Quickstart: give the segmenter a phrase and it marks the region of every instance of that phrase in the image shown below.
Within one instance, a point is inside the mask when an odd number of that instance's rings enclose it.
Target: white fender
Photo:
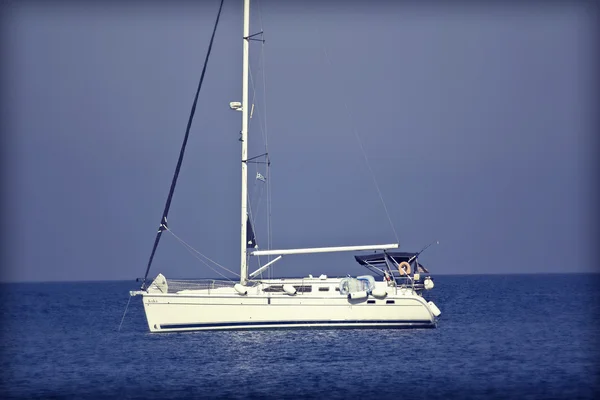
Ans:
[[[435,317],[438,317],[441,313],[441,312],[437,306],[431,301],[429,301],[428,304],[432,313]]]
[[[247,287],[244,286],[240,284],[236,284],[235,283],[234,288],[240,295],[247,295],[248,290]]]
[[[348,295],[348,298],[353,300],[364,299],[368,297],[368,295],[367,291],[359,291],[357,292],[353,292]]]
[[[289,284],[284,284],[283,287],[284,292],[288,294],[289,295],[295,295],[297,291],[295,287]]]
[[[376,288],[371,291],[371,295],[374,297],[379,298],[383,298],[387,296],[387,291],[383,288]]]
[[[431,279],[430,277],[426,277],[424,281],[424,287],[426,290],[430,290],[434,287],[434,283]]]

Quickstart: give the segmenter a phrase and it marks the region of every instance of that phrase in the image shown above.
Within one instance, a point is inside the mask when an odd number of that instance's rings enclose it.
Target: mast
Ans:
[[[244,0],[243,41],[242,92],[242,123],[241,136],[242,152],[241,157],[242,163],[241,196],[241,253],[240,276],[240,282],[242,285],[246,283],[248,274],[247,265],[247,240],[246,235],[248,214],[247,213],[247,156],[248,116],[249,107],[248,102],[248,81],[249,59],[249,24],[250,0]]]

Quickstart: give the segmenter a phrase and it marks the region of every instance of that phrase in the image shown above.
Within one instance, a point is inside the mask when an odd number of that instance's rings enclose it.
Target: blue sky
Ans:
[[[273,247],[287,248],[390,243],[396,240],[358,143],[360,138],[403,250],[411,252],[439,239],[420,259],[434,274],[596,271],[591,259],[594,215],[593,119],[594,22],[583,3],[518,6],[416,5],[383,1],[347,3],[342,10],[330,2],[280,2],[264,0],[253,3],[252,33],[264,28],[266,44],[252,43],[251,66],[256,85],[255,113],[250,126],[250,156],[264,152],[265,109],[271,168]],[[17,281],[133,279],[143,275],[169,187],[219,2],[196,2],[66,3],[16,2],[5,9],[2,93],[7,134],[5,201],[10,228],[4,235],[6,258],[1,280]],[[170,229],[205,255],[236,272],[239,268],[239,206],[240,114],[229,110],[228,102],[241,100],[241,2],[226,1],[200,98],[185,159],[169,217]],[[283,275],[364,273],[349,253],[288,257],[276,264],[275,273]],[[190,255],[172,236],[164,234],[150,275],[162,272],[168,277],[208,277],[216,275]],[[257,222],[259,245],[266,236],[264,219]],[[250,194],[259,185],[250,167]],[[265,204],[256,211],[264,218]]]

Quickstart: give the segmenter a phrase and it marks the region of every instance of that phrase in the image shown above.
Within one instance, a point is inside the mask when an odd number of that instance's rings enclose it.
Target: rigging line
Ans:
[[[186,242],[169,229],[166,229],[183,245],[188,249],[188,251],[195,253],[200,256],[211,262],[217,266],[239,277],[239,275],[213,260],[201,253]],[[209,266],[204,260],[197,258],[201,261],[214,271],[217,272]]]
[[[250,208],[252,208],[252,204],[251,199],[255,198],[256,194],[257,188],[256,178],[255,178],[251,197],[249,194],[248,199],[248,204]],[[256,177],[256,173],[258,173],[258,166],[257,165],[254,172]]]
[[[258,158],[262,156],[268,155],[268,152],[266,144],[266,134],[260,114],[260,112],[257,113],[258,118],[258,122],[260,129],[261,134],[263,141],[265,144],[265,153],[261,154],[262,155],[255,156],[246,160],[247,162]],[[253,108],[260,109],[260,107],[255,104],[256,94],[256,88],[250,65],[249,67],[250,71],[249,76],[250,74],[250,79],[253,92],[253,96],[252,103]]]
[[[132,295],[131,297],[130,295],[124,312],[123,316],[119,325],[118,332],[120,332],[125,316],[129,306]]]
[[[253,92],[253,98],[252,102],[253,104],[253,108],[258,108],[254,102],[256,98],[256,87],[250,65],[249,67],[250,71],[249,76],[250,74],[250,79]],[[264,141],[266,140],[262,122],[260,115],[258,112],[258,122],[263,140]],[[267,161],[268,159],[268,154],[266,151],[265,153],[249,158],[246,161],[248,162],[259,158],[267,155]],[[254,189],[253,187],[252,197],[248,197],[248,202],[251,207],[251,199],[255,197],[257,185],[255,181]],[[258,172],[258,167],[257,165],[255,172]],[[260,204],[257,203],[257,210]],[[262,187],[261,189],[261,198],[262,196]],[[254,221],[252,219],[253,223],[254,225]],[[256,232],[255,235],[256,237]]]
[[[257,183],[258,179],[254,179],[254,183],[252,191],[252,197],[248,196],[248,202],[250,209],[249,213],[252,219],[253,226],[255,224],[255,220],[258,219],[258,214],[260,210],[260,204],[261,206],[260,200],[262,199],[262,195],[264,191],[264,186],[266,182]],[[257,198],[256,197],[257,190],[259,190],[258,198],[255,203],[255,211],[253,214],[252,203],[251,199]],[[257,166],[254,172],[259,173]]]
[[[250,201],[247,202],[249,202],[248,213],[249,218],[252,226],[253,227],[253,231],[255,242],[258,243],[258,237],[256,228],[256,224],[259,208],[260,203],[258,202],[258,204],[256,208],[256,213],[253,212],[252,206]],[[259,201],[262,197],[262,195],[263,189],[261,188],[260,192]]]
[[[254,236],[253,240],[255,244],[258,244],[259,240],[257,234],[255,219],[256,220],[252,211],[252,206],[250,201],[249,200],[249,205],[248,209],[249,209],[248,215],[252,228],[253,226],[252,232]],[[257,260],[258,266],[259,268],[261,264],[260,261],[260,256],[257,256]]]
[[[252,205],[251,200],[255,197],[257,188],[256,179],[252,192],[252,196],[248,198],[248,204]],[[266,156],[267,161],[268,159],[268,153],[265,153],[249,158],[246,161],[247,163],[258,158]],[[265,135],[261,119],[260,114],[258,114],[258,121],[262,135],[264,141]],[[260,197],[256,205],[258,211],[260,204],[259,202],[262,197],[262,184],[261,186]],[[254,172],[258,173],[258,165],[256,165]],[[255,84],[251,78],[252,84],[253,85]],[[268,161],[264,163],[266,163],[268,169]]]
[[[268,156],[268,154],[266,153],[265,153],[255,156],[252,157],[247,159],[246,161],[251,161],[259,158],[264,156]]]
[[[252,100],[251,102],[253,108],[255,104],[256,94],[256,90],[253,77],[252,70],[250,63],[249,64],[248,66],[250,79],[253,92]],[[252,113],[253,111],[251,107],[250,110],[250,114],[249,112],[250,118],[252,118]]]
[[[247,215],[252,227],[253,232],[254,236],[254,239],[256,239],[255,225],[253,216],[252,207],[252,203],[249,196],[247,197],[248,205],[248,210]],[[256,188],[256,183],[255,185],[255,190]]]
[[[261,203],[258,203],[257,207],[257,211],[256,214],[253,213],[252,208],[251,202],[249,200],[248,215],[249,219],[252,227],[254,227],[252,231],[254,236],[254,240],[255,244],[259,244],[259,238],[258,238],[256,222],[258,211],[258,205]],[[261,264],[260,257],[260,256],[257,256],[257,261],[259,268]],[[262,188],[260,189],[261,196],[259,197],[259,201],[262,196]]]
[[[352,120],[352,115],[347,104],[345,100],[346,96],[342,96],[342,100],[352,127],[352,130],[358,142],[364,158],[366,164],[369,170],[378,194],[381,201],[392,230],[397,242],[399,242],[399,239],[391,218],[379,186],[376,178],[371,166],[367,155],[355,125]],[[318,36],[322,46],[325,56],[327,62],[331,69],[333,68],[332,64],[328,55],[326,48],[322,42],[320,33],[318,28],[316,28]]]
[[[184,244],[182,244],[191,255],[199,261],[201,262],[212,271],[216,274],[218,274],[219,275],[227,280],[231,281],[231,279],[226,276],[210,266],[207,262],[198,257],[197,255],[193,253],[194,248],[193,250]]]
[[[266,68],[265,45],[263,41],[261,49],[263,92],[263,109],[264,135],[265,151],[267,154],[267,210],[267,229],[268,241],[267,245],[270,250],[272,247],[272,199],[271,195],[272,191],[270,169],[270,159],[268,145],[268,131],[267,108],[267,99],[266,76]],[[259,6],[259,17],[261,26],[261,30],[263,30],[262,25],[262,18]]]
[[[239,277],[240,275],[232,271],[215,261],[201,253],[186,242],[178,236],[168,228],[165,229],[170,233],[191,252],[193,252],[197,254],[221,268],[228,272],[229,272]],[[198,258],[199,260],[203,262],[210,268],[215,272],[218,273],[222,276],[224,276],[210,267],[204,260]]]
[[[258,122],[265,146],[265,153],[246,159],[249,161],[256,159],[260,157],[266,156],[267,172],[267,181],[268,181],[270,176],[268,172],[270,167],[269,163],[270,163],[268,152],[266,130],[263,126],[263,122],[259,112],[258,117]],[[269,214],[267,214],[267,248],[270,248],[269,229],[270,225],[269,224]],[[250,74],[250,78],[253,89],[254,96],[253,101],[256,97],[256,88],[253,76],[254,75]],[[267,209],[270,209],[269,194],[269,185],[267,188]],[[260,203],[259,203],[262,196],[263,191],[261,186],[260,197],[257,203],[257,215],[259,209]],[[252,193],[252,198],[254,198],[256,191],[256,183]],[[254,106],[256,108],[260,108],[255,105]],[[258,172],[258,168],[257,166],[256,172]],[[267,185],[270,183],[266,182]]]
[[[255,103],[256,103],[256,86],[254,80],[254,75],[252,71],[252,67],[249,62],[248,68],[249,70],[250,84],[252,88],[252,99],[251,103],[252,105],[250,117],[252,120],[253,110],[254,108],[258,108]],[[260,116],[260,113],[258,113],[258,119],[261,132],[264,141],[264,133]],[[249,161],[250,159],[246,160]]]
[[[250,222],[253,227],[254,240],[255,244],[259,244],[259,241],[257,233],[256,224],[255,222],[257,218],[256,219],[254,212],[253,214],[251,202],[249,202],[249,218]],[[258,256],[256,257],[258,266],[260,269],[261,263],[261,258],[262,257]],[[261,192],[260,190],[261,195],[259,198],[259,202],[262,195],[263,190],[261,186]],[[258,214],[258,207],[260,203],[260,201],[257,206],[257,210],[256,214]]]
[[[251,225],[253,227],[253,231],[255,244],[259,244],[259,240],[257,232],[257,226],[256,222],[260,208],[260,201],[262,197],[262,194],[264,190],[263,185],[259,185],[261,186],[256,206],[256,212],[253,212],[252,202],[251,202],[249,197],[248,199],[249,207],[249,212],[248,212]],[[256,256],[258,267],[262,266],[261,265],[261,256]],[[255,179],[255,183],[253,193],[253,198],[255,195],[257,186],[259,186]],[[255,171],[258,172],[258,166]]]
[[[189,247],[184,246],[189,253],[197,259],[204,264],[211,270],[215,273],[219,275],[227,280],[232,281],[232,280],[212,267],[207,263],[192,252],[193,249],[187,248]]]
[[[256,229],[256,219],[253,214],[252,200],[256,194],[257,186],[256,179],[254,185],[252,192],[252,196],[247,198],[248,202],[249,218],[251,223],[254,227],[253,231],[254,235],[254,240],[258,243],[258,239]],[[249,66],[249,74],[252,88],[253,92],[253,98],[252,100],[253,108],[258,108],[255,103],[256,95],[256,87],[252,73],[251,66]],[[263,140],[265,140],[265,133],[263,127],[261,118],[258,112],[258,122]],[[247,162],[257,159],[264,156],[268,157],[268,153],[264,153],[247,159]],[[260,196],[258,200],[256,205],[257,213],[260,206],[260,200],[262,197],[262,192],[263,188],[261,186],[260,192]],[[260,267],[260,257],[256,259]],[[255,169],[255,172],[258,173],[258,164]]]
[[[358,141],[363,154],[364,159],[371,174],[372,178],[380,199],[393,232],[397,242],[399,243],[399,239],[388,210],[382,194],[371,166],[367,156],[366,152],[355,128],[354,129],[354,124],[352,124],[354,133],[357,140]],[[346,103],[344,102],[345,108],[350,116],[350,112]]]
[[[250,80],[251,84],[253,93],[252,102],[253,107],[256,107],[255,103],[256,97],[256,86],[254,81],[254,77],[252,72],[252,68],[250,64],[248,65],[249,71]],[[262,137],[263,135],[263,140],[265,140],[265,133],[263,129],[261,120],[260,115],[260,113],[258,114],[259,118],[258,117],[261,133]],[[262,17],[261,19],[261,32],[253,35],[252,36],[260,34],[263,35],[262,26]],[[262,47],[260,48],[264,49],[264,39],[262,42]],[[264,76],[264,69],[263,71],[263,78]],[[260,13],[260,7],[259,9],[259,15]],[[260,14],[259,17],[260,19]],[[262,58],[262,53],[261,56]]]
[[[266,69],[265,43],[263,40],[261,47],[262,74],[263,88],[263,111],[265,152],[268,153],[268,134],[267,111]],[[270,160],[268,157],[269,164],[267,164],[267,248],[272,249],[272,216],[271,199],[272,201],[271,192],[272,192],[270,170]],[[256,0],[260,27],[261,32],[264,32],[264,29],[262,17],[262,9],[260,0]],[[271,256],[267,257],[270,261]]]
[[[196,92],[187,125],[186,131],[176,167],[172,182],[159,227],[154,243],[142,284],[142,289],[145,289],[145,284],[157,248],[161,237],[162,231],[167,227],[167,217],[178,177],[181,167],[188,139],[191,126],[195,113],[199,95],[205,75],[214,40],[222,9],[224,0],[221,0],[219,8],[206,56],[199,83]]]
[[[268,165],[266,170],[267,178],[267,220],[267,248],[270,249],[272,248],[272,200],[271,196],[272,190],[272,177],[270,171],[270,165]],[[268,259],[271,260],[271,258],[269,255]]]
[[[254,219],[258,219],[259,212],[261,209],[260,207],[261,203],[262,195],[264,191],[264,184],[262,184],[260,188],[256,206],[256,211],[254,215]]]

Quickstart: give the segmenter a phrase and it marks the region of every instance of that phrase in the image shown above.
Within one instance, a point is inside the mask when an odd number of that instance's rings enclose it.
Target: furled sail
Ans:
[[[150,268],[160,240],[162,232],[167,229],[167,218],[181,167],[184,156],[189,135],[197,104],[200,91],[202,86],[213,44],[223,5],[223,0],[221,0],[218,12],[207,52],[202,71],[187,124],[186,130],[174,174],[171,184],[168,197],[165,206],[161,219],[161,222],[158,230],[147,266],[143,281],[141,286],[142,290],[146,289],[146,282]]]
[[[247,248],[258,248],[257,244],[256,239],[250,218],[248,217],[246,233],[247,243]]]

